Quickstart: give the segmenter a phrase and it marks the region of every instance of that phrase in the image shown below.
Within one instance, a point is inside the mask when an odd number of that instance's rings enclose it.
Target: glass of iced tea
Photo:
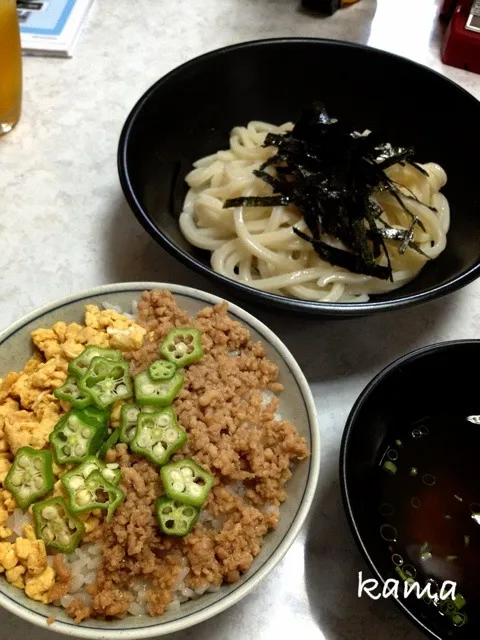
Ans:
[[[22,93],[22,64],[19,26],[15,0],[0,0],[0,136],[10,131],[17,123],[20,117]]]

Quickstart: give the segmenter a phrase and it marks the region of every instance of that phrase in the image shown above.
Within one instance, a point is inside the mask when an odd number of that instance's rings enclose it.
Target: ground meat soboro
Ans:
[[[279,401],[275,395],[265,402],[264,392],[281,392],[277,366],[267,359],[262,344],[251,342],[248,329],[228,316],[226,304],[205,308],[194,319],[178,308],[173,295],[164,291],[145,292],[138,306],[138,323],[148,331],[141,349],[125,355],[130,360],[132,375],[142,371],[158,357],[157,348],[172,327],[195,327],[201,331],[204,357],[187,368],[184,386],[173,404],[179,423],[187,432],[188,442],[173,458],[191,457],[216,477],[215,485],[192,532],[184,538],[160,536],[154,511],[155,499],[163,492],[157,467],[131,452],[121,443],[108,453],[108,462],[118,462],[122,471],[122,486],[126,494],[125,502],[117,509],[113,521],[95,529],[86,539],[103,543],[104,555],[95,583],[88,588],[94,599],[89,612],[72,604],[70,613],[78,619],[90,615],[96,617],[121,617],[131,608],[134,587],[139,581],[148,585],[147,600],[150,615],[160,615],[175,596],[181,579],[185,586],[202,592],[209,586],[218,586],[223,582],[234,582],[247,570],[260,550],[264,536],[278,524],[280,504],[287,498],[285,486],[291,475],[292,464],[309,456],[306,444],[289,421],[274,418]]]

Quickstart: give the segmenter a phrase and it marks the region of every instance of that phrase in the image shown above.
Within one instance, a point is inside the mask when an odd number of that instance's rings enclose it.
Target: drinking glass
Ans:
[[[19,26],[15,0],[0,0],[0,136],[10,131],[18,122],[21,110],[22,88],[22,62]]]

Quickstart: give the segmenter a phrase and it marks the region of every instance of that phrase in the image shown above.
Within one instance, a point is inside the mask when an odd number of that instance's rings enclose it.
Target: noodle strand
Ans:
[[[236,127],[231,131],[230,148],[198,160],[185,179],[190,187],[179,222],[182,233],[193,246],[212,251],[211,264],[215,272],[259,289],[306,300],[336,302],[367,301],[369,295],[385,293],[402,286],[417,276],[429,258],[434,259],[445,249],[450,220],[449,203],[440,190],[446,183],[446,172],[436,163],[421,165],[427,172],[427,176],[411,165],[393,165],[386,170],[387,175],[398,184],[404,205],[423,224],[415,227],[413,239],[425,256],[409,246],[402,255],[398,251],[400,244],[392,240],[386,240],[393,271],[393,282],[350,272],[343,268],[331,265],[320,258],[310,243],[298,237],[293,231],[293,227],[305,232],[309,231],[300,213],[292,206],[223,208],[226,199],[251,196],[258,197],[272,195],[272,188],[252,173],[276,152],[274,147],[262,147],[267,133],[281,134],[292,130],[293,125],[288,123],[279,127],[262,122],[252,121],[245,127]],[[412,219],[390,193],[378,192],[371,195],[383,211],[380,219],[390,227],[402,230],[410,229]],[[338,240],[331,238],[327,240],[333,246],[344,248]],[[383,255],[378,264],[387,265]]]

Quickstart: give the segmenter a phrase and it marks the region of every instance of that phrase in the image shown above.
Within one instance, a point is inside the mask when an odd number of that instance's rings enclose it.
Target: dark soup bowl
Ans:
[[[186,266],[212,279],[234,294],[252,302],[291,311],[338,317],[356,316],[406,307],[442,296],[472,281],[480,274],[480,195],[477,166],[473,157],[480,147],[480,128],[474,125],[480,118],[480,103],[469,93],[442,75],[407,59],[368,47],[331,40],[286,38],[243,43],[207,53],[178,67],[154,84],[138,101],[128,116],[119,140],[118,165],[121,184],[132,211],[146,230],[158,243]],[[210,252],[193,247],[181,233],[178,220],[187,190],[185,178],[195,160],[229,147],[229,134],[233,127],[257,120],[278,124],[298,120],[304,107],[316,101],[323,102],[332,116],[352,122],[358,131],[369,129],[379,134],[383,140],[402,146],[413,146],[419,162],[436,162],[446,170],[448,180],[443,192],[450,203],[451,222],[446,249],[426,266],[416,278],[401,288],[363,302],[338,303],[309,301],[262,291],[213,271],[210,262]]]
[[[348,418],[341,446],[340,461],[341,486],[346,514],[354,537],[378,584],[368,583],[372,595],[377,598],[391,589],[395,603],[426,635],[437,640],[477,640],[480,636],[480,481],[478,458],[480,449],[480,397],[475,364],[480,358],[480,340],[463,340],[422,348],[397,360],[374,378],[358,398]],[[405,583],[412,592],[405,594]]]

